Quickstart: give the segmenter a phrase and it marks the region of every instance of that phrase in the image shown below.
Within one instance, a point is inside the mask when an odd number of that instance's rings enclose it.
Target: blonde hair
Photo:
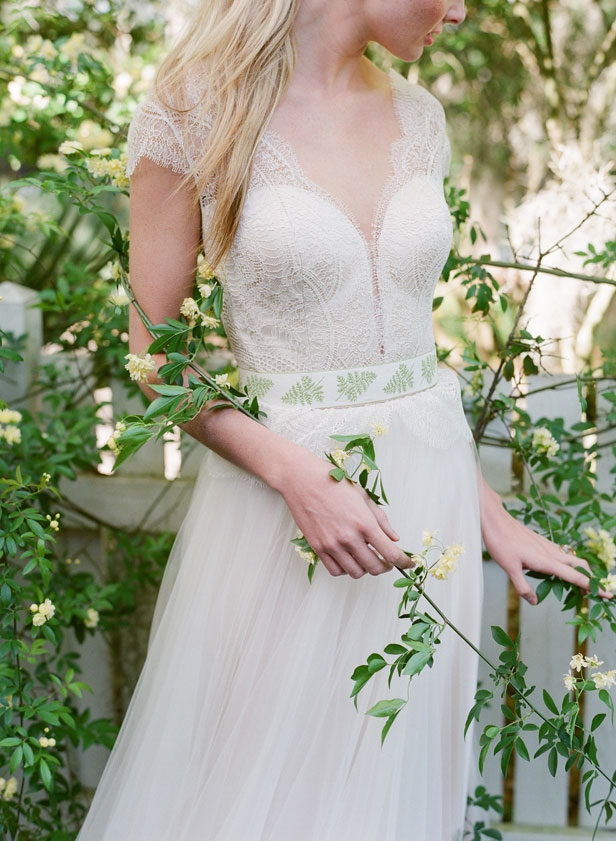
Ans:
[[[249,184],[252,163],[257,145],[271,114],[284,93],[295,64],[295,50],[291,31],[300,0],[203,0],[182,39],[162,63],[156,81],[157,93],[167,106],[186,116],[197,106],[212,124],[201,158],[195,165],[197,197],[215,184],[216,204],[204,247],[208,263],[215,268],[230,248],[236,232]],[[196,106],[187,101],[186,87],[193,78],[205,79],[203,94]]]

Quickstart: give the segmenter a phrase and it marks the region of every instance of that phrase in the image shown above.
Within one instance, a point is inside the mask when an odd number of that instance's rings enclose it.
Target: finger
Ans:
[[[368,539],[369,544],[377,555],[381,557],[383,561],[393,567],[408,568],[415,566],[414,561],[402,550],[380,531],[375,530]]]
[[[589,586],[589,580],[588,576],[559,559],[557,560],[550,559],[545,563],[541,565],[539,571],[549,575],[553,575],[584,590],[588,590]],[[529,565],[524,564],[530,568],[534,568]]]
[[[518,595],[532,605],[536,605],[538,600],[536,595],[533,589],[521,568],[517,568],[509,573],[513,585]]]
[[[320,557],[321,561],[331,575],[335,577],[344,575],[346,574],[342,567],[330,556],[324,553]]]
[[[393,528],[386,513],[382,507],[378,505],[372,500],[368,499],[369,505],[380,527],[390,539],[396,541],[400,540],[400,537]]]
[[[355,562],[360,566],[362,570],[374,576],[379,575],[391,569],[392,564],[388,562],[387,558],[377,551],[371,545],[360,539],[359,538],[349,550]]]
[[[353,578],[358,579],[365,575],[368,570],[361,561],[356,558],[350,551],[341,551],[336,552],[335,560],[343,570],[347,574]],[[371,553],[373,555],[375,566],[377,560],[375,554]]]

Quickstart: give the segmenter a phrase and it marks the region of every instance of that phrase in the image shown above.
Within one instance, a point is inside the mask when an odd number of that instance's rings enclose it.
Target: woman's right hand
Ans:
[[[378,575],[396,566],[406,568],[413,566],[413,561],[395,544],[399,539],[383,509],[371,500],[361,487],[347,480],[337,481],[330,476],[331,464],[305,450],[300,457],[295,456],[294,469],[278,487],[297,525],[330,574],[335,576],[346,574],[358,579],[365,574]]]

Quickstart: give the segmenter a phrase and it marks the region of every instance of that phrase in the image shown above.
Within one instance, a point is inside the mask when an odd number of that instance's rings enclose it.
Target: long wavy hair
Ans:
[[[169,107],[185,116],[198,107],[211,124],[201,158],[195,163],[196,199],[214,183],[216,203],[204,246],[207,261],[213,267],[217,266],[231,247],[238,225],[249,183],[252,163],[257,145],[270,116],[285,91],[295,65],[295,49],[291,31],[300,0],[202,0],[183,37],[160,66],[156,81],[157,96]],[[196,105],[187,101],[187,88],[194,79],[204,80],[202,95]]]

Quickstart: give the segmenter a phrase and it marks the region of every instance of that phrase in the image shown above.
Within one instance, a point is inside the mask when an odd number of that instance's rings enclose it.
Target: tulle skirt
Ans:
[[[406,683],[395,678],[389,689],[385,669],[360,694],[358,712],[350,699],[352,672],[368,655],[399,639],[406,626],[396,617],[400,591],[392,586],[398,572],[365,578],[331,577],[319,566],[310,585],[305,564],[290,543],[297,529],[280,495],[210,452],[204,460],[189,509],[170,558],[157,605],[147,659],[122,728],[78,841],[458,841],[462,835],[472,748],[462,731],[477,683],[475,655],[447,628],[433,665],[412,681],[410,699],[381,747],[381,721],[364,714],[379,699],[406,696]],[[379,403],[332,409],[266,407],[270,427],[319,453],[334,447],[330,434],[370,432],[372,423],[386,426],[389,432],[375,441],[389,503],[388,514],[404,549],[420,551],[423,530],[435,531],[442,543],[461,543],[466,548],[457,570],[447,581],[430,580],[430,593],[467,636],[476,641],[480,632],[481,558],[475,453],[453,375],[441,371],[438,383],[428,390]]]

